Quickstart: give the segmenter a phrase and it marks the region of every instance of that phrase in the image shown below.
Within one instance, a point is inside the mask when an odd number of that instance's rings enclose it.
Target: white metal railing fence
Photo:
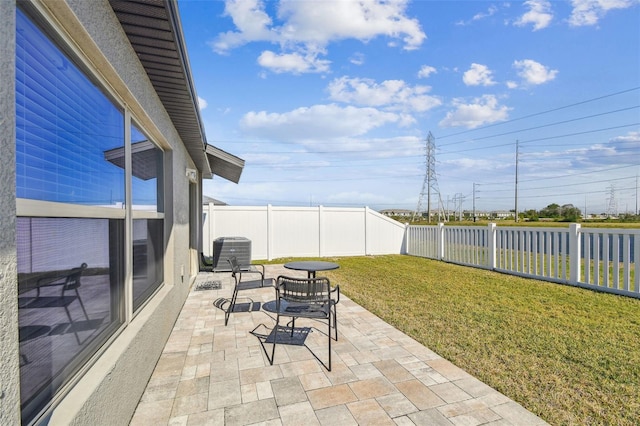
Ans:
[[[203,253],[211,256],[213,243],[219,237],[244,237],[251,240],[252,259],[260,260],[287,257],[313,257],[397,254],[404,253],[406,229],[405,225],[368,208],[300,207],[252,206],[216,206],[211,204],[203,206]]]
[[[435,259],[522,276],[573,285],[640,298],[640,273],[636,273],[636,266],[640,264],[640,229],[627,229],[582,228],[579,224],[571,224],[568,229],[551,228],[507,227],[498,228],[494,223],[484,227],[450,227],[441,224],[433,226],[407,226],[406,254]]]

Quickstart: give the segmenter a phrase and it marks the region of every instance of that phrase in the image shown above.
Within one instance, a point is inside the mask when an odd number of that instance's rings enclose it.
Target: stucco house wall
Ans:
[[[35,7],[62,32],[63,40],[84,56],[92,71],[117,99],[129,109],[136,120],[165,151],[165,241],[164,284],[142,309],[122,327],[106,347],[91,360],[83,374],[69,385],[43,419],[51,424],[92,425],[102,424],[117,425],[128,424],[183,305],[198,268],[193,261],[196,248],[190,246],[190,205],[201,208],[201,202],[193,202],[193,185],[197,185],[196,193],[201,194],[201,180],[191,184],[185,175],[185,168],[198,169],[189,155],[179,135],[107,0],[33,0]],[[18,319],[17,286],[15,160],[15,103],[14,94],[15,18],[16,4],[14,0],[2,0],[0,4],[0,72],[0,151],[0,282],[0,357],[0,424],[20,424]]]
[[[0,369],[0,424],[5,425],[19,424],[20,416],[18,334],[17,265],[15,230],[16,205],[15,196],[15,92],[14,85],[15,61],[14,57],[15,35],[15,19],[13,2],[0,1],[0,82],[0,154],[0,215],[0,301],[0,358],[2,362]]]

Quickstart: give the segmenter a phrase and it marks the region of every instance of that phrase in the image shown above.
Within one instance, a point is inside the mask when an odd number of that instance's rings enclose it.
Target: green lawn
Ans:
[[[340,269],[325,273],[350,298],[468,372],[518,402],[553,425],[577,424],[637,425],[640,420],[640,300],[507,275],[410,256],[390,255],[382,256],[325,259],[339,262]]]

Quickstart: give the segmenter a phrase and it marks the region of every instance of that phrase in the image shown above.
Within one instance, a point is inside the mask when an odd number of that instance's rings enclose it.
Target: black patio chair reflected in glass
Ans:
[[[40,307],[44,308],[55,307],[63,307],[69,320],[69,323],[75,335],[77,343],[81,345],[82,343],[75,325],[69,306],[73,301],[77,300],[80,306],[86,320],[89,321],[89,317],[86,309],[79,292],[81,284],[81,278],[88,266],[85,262],[79,266],[66,271],[59,271],[54,275],[45,277],[38,279],[36,286],[36,299],[33,303],[27,304],[24,308]],[[41,288],[46,287],[55,287],[60,286],[60,294],[58,298],[44,297],[41,298]],[[74,291],[76,296],[67,296],[65,292]]]
[[[306,318],[321,321],[327,320],[328,356],[328,361],[326,365],[316,354],[311,353],[331,372],[331,339],[337,340],[337,318],[336,305],[340,299],[339,285],[332,289],[329,279],[324,277],[310,278],[295,278],[284,276],[279,276],[276,283],[276,323],[272,332],[275,336],[271,339],[273,344],[270,364],[273,365],[276,345],[278,341],[279,326],[281,317],[291,317],[290,327],[285,327],[286,332],[290,332],[292,338],[295,330],[295,319],[300,318]],[[332,329],[336,336],[332,338]]]
[[[225,326],[227,325],[231,313],[235,311],[239,291],[255,289],[265,287],[265,270],[264,265],[240,265],[236,257],[233,256],[228,259],[228,263],[230,264],[232,277],[234,278],[234,290],[231,299],[227,300],[223,303],[218,303],[218,306],[225,311]],[[260,280],[255,280],[243,281],[243,275],[248,275],[249,274],[256,274],[260,275]],[[256,303],[251,299],[247,298],[249,301],[248,309],[242,309],[247,311],[258,310],[253,308]]]

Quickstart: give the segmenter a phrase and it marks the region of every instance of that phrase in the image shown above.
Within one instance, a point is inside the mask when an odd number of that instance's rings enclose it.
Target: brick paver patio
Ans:
[[[358,425],[541,425],[546,423],[513,401],[478,380],[364,309],[343,295],[338,306],[338,322],[339,340],[332,345],[333,355],[332,371],[328,372],[312,355],[311,350],[322,360],[327,360],[327,337],[313,328],[307,337],[306,346],[277,345],[274,366],[269,365],[257,337],[249,333],[261,323],[271,330],[275,322],[274,315],[266,310],[233,313],[225,328],[223,312],[214,306],[215,299],[230,296],[233,282],[229,273],[200,273],[190,294],[132,419],[131,425]],[[275,294],[273,287],[240,292],[262,304],[274,300]],[[307,273],[287,270],[279,265],[267,265],[267,277],[280,275],[303,276]],[[219,279],[223,286],[219,289],[196,290],[197,283]],[[296,327],[313,326],[312,322],[297,320]]]

